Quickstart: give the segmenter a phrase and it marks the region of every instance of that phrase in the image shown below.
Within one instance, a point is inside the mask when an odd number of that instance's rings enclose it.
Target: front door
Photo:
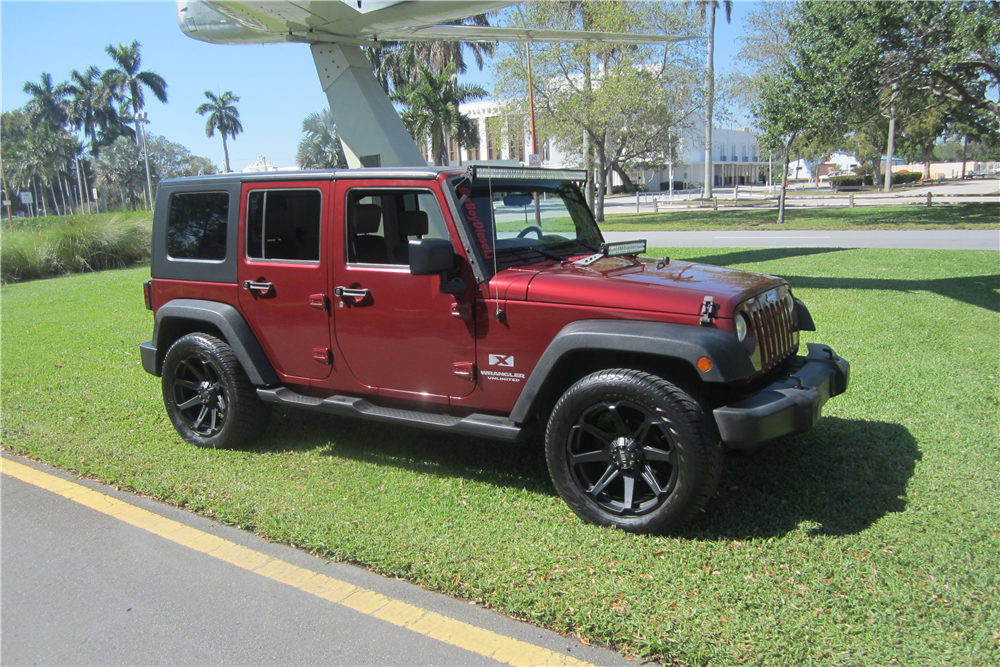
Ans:
[[[398,182],[391,189],[377,181],[338,181],[335,190],[335,234],[344,242],[334,261],[334,295],[337,343],[352,374],[361,383],[379,389],[379,394],[400,398],[436,400],[469,395],[475,387],[475,332],[472,307],[475,285],[470,268],[463,255],[458,273],[468,285],[465,295],[457,296],[440,293],[440,276],[414,276],[409,272],[408,240],[422,238],[454,239],[436,181]]]
[[[277,372],[291,379],[317,380],[330,376],[332,359],[330,336],[330,302],[327,290],[331,215],[329,203],[330,182],[245,183],[242,194],[240,258],[238,274],[240,307]]]

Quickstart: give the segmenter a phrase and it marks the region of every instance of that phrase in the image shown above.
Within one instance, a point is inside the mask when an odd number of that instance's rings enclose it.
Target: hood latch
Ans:
[[[702,304],[700,313],[701,317],[699,321],[702,326],[706,326],[711,325],[712,321],[715,317],[719,308],[719,304],[715,304],[713,296],[705,296]]]

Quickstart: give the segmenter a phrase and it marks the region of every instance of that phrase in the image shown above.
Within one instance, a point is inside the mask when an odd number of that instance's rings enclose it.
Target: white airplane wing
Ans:
[[[184,32],[195,39],[217,43],[265,43],[269,42],[338,43],[372,46],[381,41],[411,41],[444,40],[462,41],[561,42],[573,43],[607,41],[626,44],[646,44],[682,41],[696,37],[566,30],[552,30],[451,25],[445,23],[517,3],[502,1],[426,0],[306,0],[288,1],[265,0],[179,0],[177,10],[179,25]]]
[[[445,25],[433,25],[404,32],[400,31],[397,37],[385,37],[385,39],[406,40],[445,40],[471,42],[483,41],[488,42],[504,41],[509,42],[563,42],[568,43],[609,42],[633,45],[678,42],[697,38],[697,36],[673,36],[646,34],[603,32],[574,30],[538,29]]]

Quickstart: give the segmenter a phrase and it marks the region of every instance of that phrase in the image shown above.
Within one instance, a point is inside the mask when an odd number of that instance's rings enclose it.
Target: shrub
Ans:
[[[845,175],[841,176],[836,176],[829,179],[832,187],[836,188],[843,187],[856,187],[864,185],[870,185],[871,181],[869,178],[858,175]]]
[[[151,217],[149,213],[128,215],[106,214],[34,219],[30,224],[18,229],[4,231],[0,243],[0,278],[5,283],[18,282],[65,274],[125,267],[148,259],[151,239]]]
[[[923,175],[921,172],[902,171],[898,172],[893,172],[892,179],[893,184],[903,184],[917,182],[923,179]]]

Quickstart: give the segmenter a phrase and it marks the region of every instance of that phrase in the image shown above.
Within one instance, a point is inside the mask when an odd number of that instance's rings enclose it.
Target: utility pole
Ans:
[[[530,49],[530,41],[525,43],[528,81],[529,110],[531,143],[531,156],[538,155],[538,148],[536,135],[535,116],[533,97],[533,88],[531,64]],[[541,227],[540,205],[538,193],[536,191],[533,195],[535,213],[536,225]],[[529,157],[529,167],[530,165],[531,157]]]

